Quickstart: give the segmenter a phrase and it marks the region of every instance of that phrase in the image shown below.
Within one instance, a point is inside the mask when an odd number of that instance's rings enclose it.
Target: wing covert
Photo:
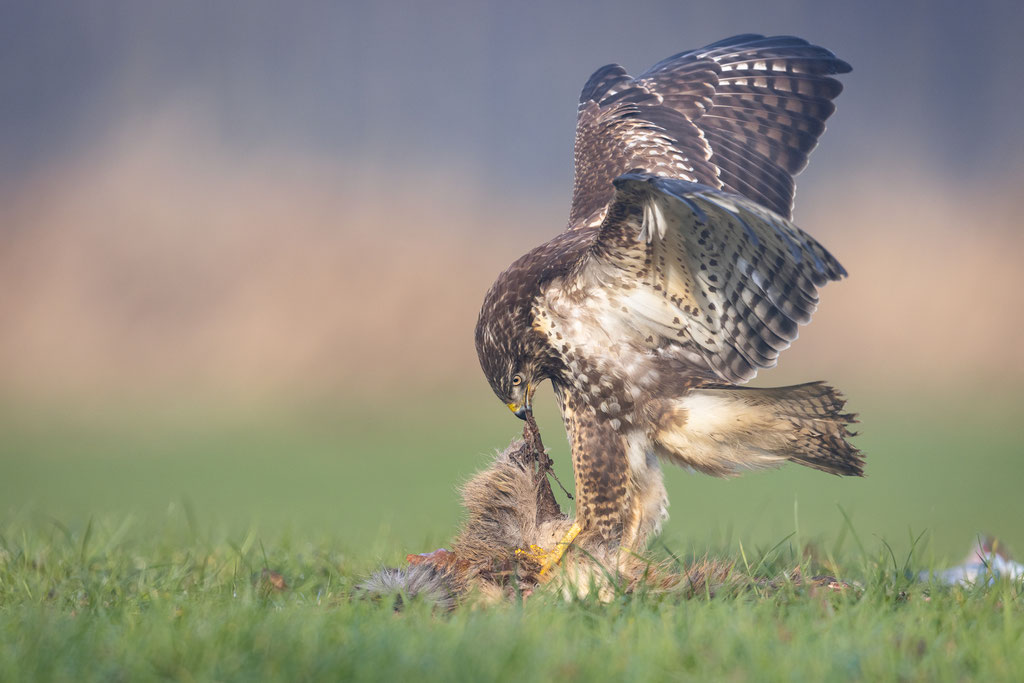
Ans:
[[[774,366],[779,355],[797,336],[799,325],[808,323],[818,304],[818,288],[847,274],[844,269],[819,243],[790,222],[749,199],[700,184],[646,174],[626,174],[614,180],[615,194],[586,268],[601,281],[624,285],[616,304],[626,308],[631,320],[660,354],[677,348],[702,361],[718,378],[730,382],[746,382],[760,369]]]

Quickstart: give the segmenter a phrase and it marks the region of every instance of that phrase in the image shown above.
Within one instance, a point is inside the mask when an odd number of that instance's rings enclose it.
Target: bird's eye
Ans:
[[[512,379],[512,386],[518,386],[523,383],[524,377],[520,374],[515,374]]]

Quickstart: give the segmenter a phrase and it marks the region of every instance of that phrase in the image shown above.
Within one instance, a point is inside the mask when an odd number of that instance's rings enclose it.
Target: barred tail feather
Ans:
[[[863,454],[847,440],[855,435],[848,427],[856,421],[854,414],[842,412],[846,401],[836,389],[820,381],[800,385],[765,389],[727,386],[706,386],[675,400],[662,402],[657,420],[658,430],[656,436],[661,456],[678,464],[718,476],[733,476],[746,469],[760,469],[778,466],[790,460],[834,475],[863,476]]]

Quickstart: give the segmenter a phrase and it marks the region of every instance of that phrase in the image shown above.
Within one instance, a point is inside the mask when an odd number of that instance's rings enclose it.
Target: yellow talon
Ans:
[[[520,559],[530,559],[541,564],[545,556],[546,558],[546,551],[536,545],[531,545],[528,550],[520,549],[516,548],[515,553],[516,557]]]
[[[568,548],[583,529],[575,521],[567,532],[551,551],[547,551],[536,545],[531,545],[529,550],[518,549],[514,552],[518,558],[528,558],[541,565],[540,574],[542,576],[559,563]]]
[[[540,571],[542,576],[553,567],[558,564],[571,544],[580,533],[582,529],[578,523],[574,522],[570,528],[556,546],[549,554]]]

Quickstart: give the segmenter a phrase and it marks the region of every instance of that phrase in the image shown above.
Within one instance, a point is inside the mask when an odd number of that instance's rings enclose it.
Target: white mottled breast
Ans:
[[[614,380],[619,380],[631,401],[640,401],[660,379],[655,365],[656,352],[654,343],[645,343],[646,338],[633,324],[635,317],[631,308],[637,304],[628,296],[622,296],[616,288],[595,285],[580,287],[567,292],[556,284],[548,288],[535,307],[535,327],[546,335],[550,342],[565,358],[571,381],[584,396],[603,396],[613,390]]]
[[[660,374],[670,368],[681,374],[696,368],[707,368],[707,362],[693,347],[688,336],[679,337],[677,327],[679,319],[672,303],[657,291],[645,286],[616,286],[615,276],[592,269],[572,287],[563,287],[557,279],[534,305],[535,328],[544,333],[552,345],[561,352],[566,348],[577,357],[567,358],[569,371],[582,390],[596,380],[609,383],[613,377],[621,379],[632,401],[639,402],[651,396],[663,378]],[[586,379],[580,382],[581,373]]]

